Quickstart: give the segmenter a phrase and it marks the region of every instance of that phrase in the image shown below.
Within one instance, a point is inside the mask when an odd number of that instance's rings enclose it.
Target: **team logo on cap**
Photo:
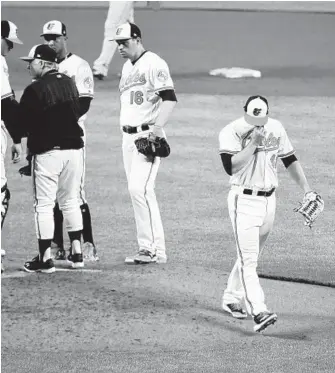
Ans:
[[[47,27],[48,30],[52,30],[54,28],[55,24],[56,23],[52,23],[52,22],[48,24]]]
[[[123,28],[121,27],[119,27],[116,32],[116,35],[120,35],[123,30]]]
[[[253,111],[253,115],[255,116],[259,116],[261,114],[262,110],[263,109],[255,108]]]

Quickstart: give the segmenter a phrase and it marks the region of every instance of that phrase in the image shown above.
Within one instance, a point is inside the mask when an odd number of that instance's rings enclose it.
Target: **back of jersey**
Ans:
[[[28,132],[28,146],[33,153],[40,153],[58,147],[65,149],[77,149],[82,147],[82,140],[83,132],[81,128],[78,124],[78,120],[80,116],[80,108],[78,91],[72,79],[65,75],[55,71],[45,75],[39,80],[27,87],[22,96],[20,104]]]

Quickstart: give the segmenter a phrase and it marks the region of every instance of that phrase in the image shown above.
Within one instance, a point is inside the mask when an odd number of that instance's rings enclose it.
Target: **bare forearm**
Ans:
[[[233,156],[231,160],[232,164],[232,174],[236,173],[242,169],[250,160],[254,153],[256,149],[256,145],[254,145],[251,141],[243,150]]]
[[[168,121],[176,104],[176,101],[163,101],[161,105],[159,114],[155,124],[155,127],[161,128],[162,130]]]
[[[302,167],[299,161],[294,161],[287,169],[291,177],[304,191],[306,193],[311,190]]]

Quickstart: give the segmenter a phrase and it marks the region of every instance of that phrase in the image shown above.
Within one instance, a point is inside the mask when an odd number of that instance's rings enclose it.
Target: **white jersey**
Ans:
[[[9,75],[7,63],[5,57],[1,55],[1,99],[4,99],[9,97],[13,95],[12,89],[9,82]]]
[[[65,74],[73,79],[75,83],[79,93],[79,97],[94,97],[94,87],[93,74],[91,69],[89,63],[80,57],[74,54],[69,53],[64,60],[59,63],[59,72]],[[85,113],[79,120],[79,126],[80,124],[84,131],[84,122],[87,117]]]
[[[268,191],[278,186],[277,167],[277,159],[286,157],[294,153],[293,147],[281,122],[272,118],[268,118],[268,122],[264,125],[265,133],[265,139],[262,144],[258,147],[248,163],[239,171],[234,174],[230,177],[230,185],[244,186],[244,188]],[[233,155],[243,150],[250,140],[250,136],[254,127],[246,122],[244,116],[230,123],[220,131],[219,139],[220,153],[227,153]]]
[[[1,55],[1,100],[13,96],[13,92],[9,82],[9,77],[8,66],[5,57]],[[7,131],[4,123],[1,119],[1,127],[2,129],[5,133],[7,136]]]
[[[173,83],[167,63],[155,53],[147,51],[133,64],[129,59],[123,66],[119,89],[121,97],[120,123],[121,127],[127,125],[134,126],[138,126],[142,124],[154,124],[158,116],[160,107],[162,101],[158,94],[160,91],[174,89]]]

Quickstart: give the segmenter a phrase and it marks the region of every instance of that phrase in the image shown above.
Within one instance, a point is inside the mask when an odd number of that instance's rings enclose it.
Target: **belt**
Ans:
[[[148,124],[141,124],[143,125],[135,126],[136,127],[128,125],[122,127],[123,132],[130,134],[140,133],[138,132],[149,130],[150,128]]]
[[[275,190],[275,188],[272,188],[271,190],[267,192],[265,191],[261,191],[255,192],[251,189],[245,189],[243,190],[243,194],[250,195],[262,196],[267,197],[271,196]]]

